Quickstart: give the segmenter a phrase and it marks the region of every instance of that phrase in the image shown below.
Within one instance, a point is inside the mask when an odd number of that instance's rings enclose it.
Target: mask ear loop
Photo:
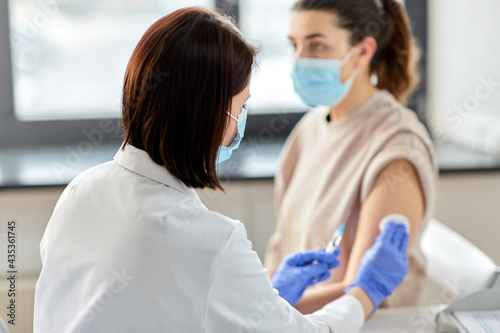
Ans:
[[[238,118],[237,118],[234,116],[229,112],[226,113],[239,124],[239,122]]]
[[[358,48],[355,46],[353,46],[341,62],[341,66],[342,66],[350,60],[351,60],[352,57],[354,53]],[[356,77],[359,72],[359,68],[355,68],[348,80],[353,79]]]
[[[355,46],[353,46],[343,59],[341,61],[341,65],[343,65],[351,59],[354,53],[358,48]]]
[[[228,115],[238,123],[236,124],[240,124],[242,120],[240,117],[246,117],[248,111],[246,106],[243,106],[241,113],[237,116],[239,117],[237,118],[228,111],[227,112]]]

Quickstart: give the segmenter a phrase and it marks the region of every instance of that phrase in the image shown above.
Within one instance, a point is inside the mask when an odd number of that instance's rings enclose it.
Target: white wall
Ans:
[[[500,11],[500,0],[437,0],[429,2],[429,41],[427,77],[428,85],[428,117],[434,139],[450,140],[466,146],[500,156],[500,115],[498,111],[500,107],[500,45],[496,32],[500,30],[498,15]]]
[[[462,235],[482,250],[489,256],[500,266],[500,173],[484,173],[486,174],[464,175],[454,175],[442,176],[438,190],[438,201],[435,217]]]
[[[500,243],[497,238],[500,233],[500,173],[471,174],[441,176],[438,197],[438,208],[434,216],[464,236],[479,247],[500,265]],[[20,275],[27,276],[38,274],[41,267],[38,248],[44,229],[59,196],[63,188],[40,188],[34,189],[0,190],[0,257],[5,258],[1,253],[6,253],[6,238],[1,236],[7,232],[7,220],[15,219],[17,223],[18,270]],[[226,194],[209,191],[200,191],[200,196],[208,207],[245,223],[249,238],[253,242],[254,248],[262,258],[267,241],[274,229],[273,190],[273,182],[234,182],[226,185]],[[33,313],[33,295],[32,289],[34,280],[26,279],[23,283],[24,291],[19,295],[17,316],[18,324],[11,332],[30,332]],[[0,308],[7,304],[5,284],[0,284]],[[0,261],[0,275],[4,275],[7,270],[5,259]],[[0,311],[0,316],[6,320],[4,311]]]
[[[51,215],[54,206],[63,189],[57,188],[39,189],[0,190],[0,259],[0,305],[0,315],[4,322],[8,320],[5,309],[10,299],[7,294],[9,284],[6,279],[7,265],[7,222],[12,220],[16,221],[16,268],[17,272],[16,277],[16,317],[15,326],[8,325],[9,330],[13,333],[32,332],[34,291],[34,286],[41,267],[39,252],[39,244],[47,222]]]

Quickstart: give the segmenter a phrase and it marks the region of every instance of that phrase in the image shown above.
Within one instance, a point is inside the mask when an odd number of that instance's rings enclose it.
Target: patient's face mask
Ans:
[[[358,72],[356,69],[351,76],[346,82],[342,83],[340,77],[342,67],[346,62],[350,60],[356,48],[354,46],[343,59],[296,58],[294,66],[291,74],[293,81],[295,90],[304,102],[310,106],[326,105],[327,106],[334,106],[341,102],[347,95]]]
[[[237,133],[235,138],[231,144],[227,147],[223,146],[220,146],[218,155],[217,160],[217,165],[227,160],[231,157],[233,151],[238,148],[244,135],[245,127],[246,127],[247,115],[248,112],[246,106],[243,106],[242,111],[238,116],[238,118],[234,117],[230,112],[227,112],[229,116],[237,122]]]

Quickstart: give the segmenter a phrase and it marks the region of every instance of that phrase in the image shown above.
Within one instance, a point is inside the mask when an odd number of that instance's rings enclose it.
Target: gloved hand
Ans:
[[[337,248],[333,253],[327,254],[324,249],[318,250],[305,251],[289,255],[285,258],[272,278],[273,287],[279,291],[279,295],[287,301],[293,306],[299,301],[307,287],[316,283],[324,281],[330,277],[329,270],[339,266],[340,262],[337,258],[341,251]]]
[[[406,255],[409,239],[406,229],[403,225],[397,225],[391,222],[386,227],[379,235],[376,239],[375,243],[364,255],[355,281],[345,290],[346,294],[353,286],[361,287],[369,296],[374,306],[372,313],[376,310],[383,300],[388,297],[397,286],[402,282],[408,271],[408,263]]]

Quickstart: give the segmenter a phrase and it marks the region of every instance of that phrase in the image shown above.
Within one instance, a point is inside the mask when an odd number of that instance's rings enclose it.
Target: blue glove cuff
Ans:
[[[373,314],[377,310],[380,305],[387,297],[391,295],[391,293],[385,286],[374,281],[370,281],[370,284],[366,283],[361,284],[356,281],[353,283],[344,290],[344,294],[354,287],[358,287],[364,290],[371,300],[373,305],[373,309],[370,314]],[[385,292],[381,292],[382,289]]]

